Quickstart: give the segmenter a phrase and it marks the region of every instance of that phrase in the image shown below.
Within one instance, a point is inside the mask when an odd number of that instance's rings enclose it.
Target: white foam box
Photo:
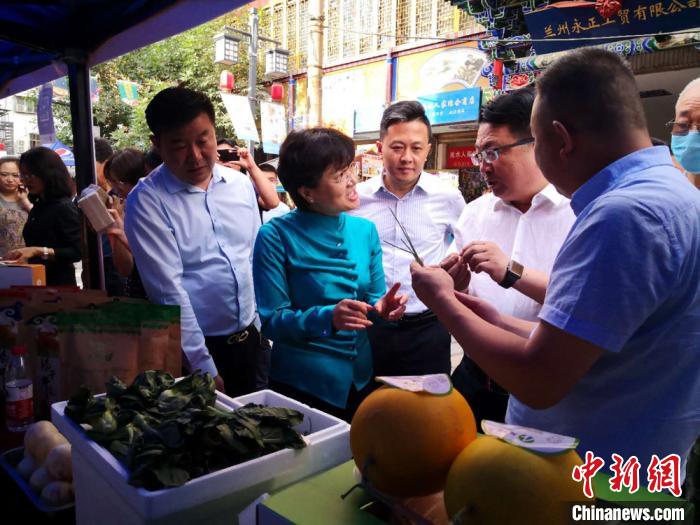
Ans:
[[[129,485],[127,471],[110,452],[86,436],[81,427],[64,415],[66,401],[52,405],[52,422],[71,444],[76,504],[76,520],[79,525],[100,523],[100,525],[157,524],[237,524],[237,514],[263,493],[275,491],[316,473],[329,469],[350,459],[349,424],[337,418],[269,390],[263,390],[233,399],[219,393],[217,397],[217,407],[234,409],[250,402],[268,406],[293,408],[305,414],[304,420],[297,428],[307,442],[307,447],[298,450],[286,449],[191,480],[180,487],[151,491]]]

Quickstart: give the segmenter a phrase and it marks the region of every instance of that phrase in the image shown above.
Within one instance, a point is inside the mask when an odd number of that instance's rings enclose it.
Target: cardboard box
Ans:
[[[264,390],[232,399],[219,393],[217,397],[217,407],[234,409],[248,403],[294,408],[305,414],[304,420],[297,429],[306,439],[308,447],[298,450],[286,449],[194,479],[179,487],[154,491],[149,491],[128,485],[126,469],[107,450],[88,438],[78,426],[64,415],[66,401],[52,405],[52,421],[72,445],[73,474],[76,498],[76,520],[78,524],[124,525],[133,524],[235,524],[239,513],[262,494],[283,488],[303,478],[347,461],[351,456],[349,445],[349,424],[341,420],[269,390]]]
[[[9,288],[14,285],[46,286],[46,272],[44,264],[6,263],[0,263],[0,288]]]

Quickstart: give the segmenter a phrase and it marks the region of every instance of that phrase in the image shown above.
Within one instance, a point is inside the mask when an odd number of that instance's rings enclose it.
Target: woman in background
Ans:
[[[78,211],[72,200],[72,192],[69,172],[58,154],[48,148],[39,146],[31,149],[22,154],[19,161],[21,177],[28,191],[30,200],[34,205],[29,213],[27,222],[23,230],[23,236],[26,247],[12,250],[5,255],[5,259],[26,261],[36,264],[43,264],[46,268],[46,284],[51,286],[64,285],[76,285],[75,269],[73,263],[81,260],[80,243],[80,224]]]
[[[128,148],[115,153],[105,161],[104,174],[112,189],[111,193],[116,198],[110,213],[116,222],[106,232],[112,249],[114,265],[120,275],[126,279],[124,286],[123,295],[127,297],[138,298],[147,298],[146,293],[135,265],[133,257],[123,227],[123,202],[141,178],[147,174],[148,168],[145,155],[137,149]]]
[[[22,232],[32,205],[28,198],[27,190],[21,182],[19,166],[19,159],[12,157],[0,158],[0,258],[4,257],[7,252],[25,246]]]
[[[363,398],[372,391],[372,358],[366,328],[372,325],[371,317],[376,314],[393,321],[404,315],[406,296],[397,296],[398,283],[386,294],[380,242],[374,223],[345,213],[359,205],[354,168],[354,142],[341,132],[328,128],[313,128],[290,133],[281,147],[278,176],[297,206],[296,210],[272,219],[261,227],[254,249],[253,264],[254,282],[263,335],[274,342],[270,371],[271,385],[274,390],[349,421]]]

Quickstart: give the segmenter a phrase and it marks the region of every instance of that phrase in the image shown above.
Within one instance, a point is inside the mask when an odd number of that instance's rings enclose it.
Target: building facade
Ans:
[[[32,90],[21,94],[11,96],[0,100],[0,143],[4,145],[4,150],[7,155],[16,156],[33,147],[40,145],[40,140],[37,123],[36,102],[36,95]]]

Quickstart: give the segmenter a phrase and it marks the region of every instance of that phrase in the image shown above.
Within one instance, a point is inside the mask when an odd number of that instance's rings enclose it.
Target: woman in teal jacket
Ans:
[[[314,128],[291,133],[281,147],[278,176],[297,206],[293,212],[273,219],[261,228],[255,244],[253,266],[256,298],[264,335],[273,341],[270,376],[272,388],[281,393],[349,420],[360,402],[372,389],[372,357],[366,330],[375,314],[394,321],[404,315],[406,296],[396,294],[400,284],[395,284],[386,296],[380,243],[374,223],[344,214],[360,205],[356,187],[353,140],[338,131],[327,128]]]

